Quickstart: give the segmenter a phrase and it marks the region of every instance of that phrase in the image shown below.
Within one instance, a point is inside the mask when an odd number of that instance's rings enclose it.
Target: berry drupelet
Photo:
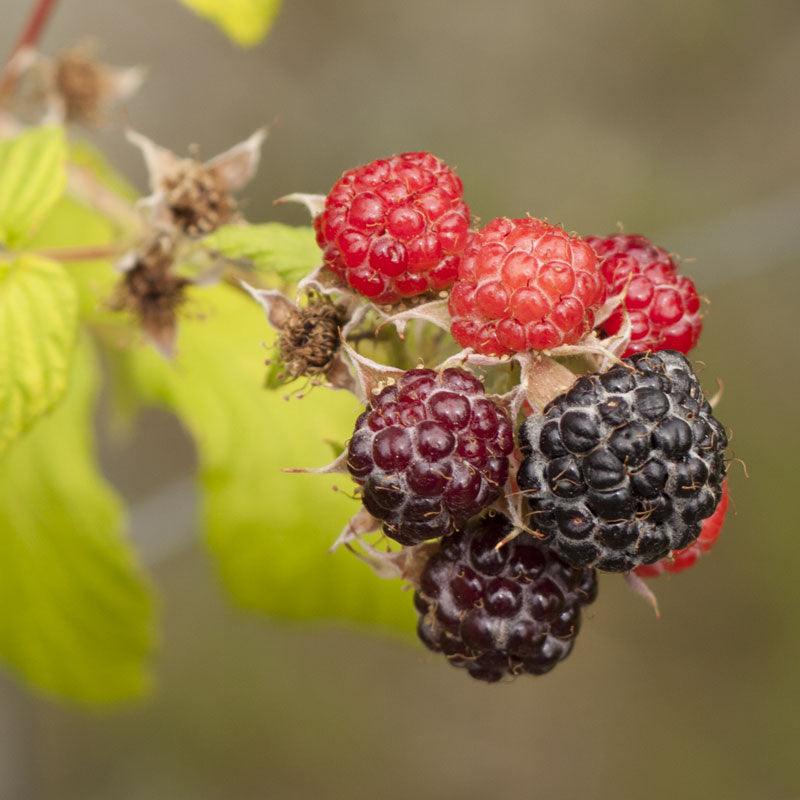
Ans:
[[[491,682],[525,673],[541,676],[570,654],[580,627],[582,607],[594,601],[597,590],[596,575],[593,569],[572,567],[529,534],[523,533],[498,548],[499,544],[511,530],[510,522],[500,514],[491,514],[475,520],[442,542],[439,551],[430,558],[423,570],[415,597],[415,605],[419,614],[418,636],[429,649],[443,653],[454,666],[465,668],[473,678]]]
[[[481,382],[471,373],[458,369],[446,369],[439,373],[425,368],[406,371],[395,385],[390,385],[370,399],[368,407],[359,417],[348,447],[347,466],[355,481],[363,487],[363,502],[368,511],[383,522],[386,535],[402,544],[410,545],[451,533],[457,525],[484,509],[499,497],[508,476],[508,457],[513,448],[513,429],[507,413],[486,396]]]
[[[520,443],[524,458],[518,474],[518,484],[525,494],[530,511],[529,526],[545,535],[551,546],[574,566],[594,565],[607,571],[628,571],[642,564],[652,564],[673,551],[688,547],[699,535],[703,520],[712,515],[722,497],[727,439],[723,426],[715,419],[688,360],[678,352],[666,351],[631,356],[602,374],[585,375],[543,409],[543,413],[530,416],[520,429]]]
[[[327,195],[323,212],[314,221],[318,243],[324,254],[324,263],[356,292],[379,304],[392,304],[402,299],[448,288],[456,278],[459,258],[468,240],[470,212],[463,200],[463,183],[446,164],[430,153],[414,152],[375,161],[344,173]]]
[[[631,340],[624,356],[646,351],[671,350],[687,353],[696,346],[702,329],[699,296],[691,279],[678,274],[677,263],[667,251],[651,243],[647,238],[637,235],[618,234],[607,237],[587,237],[586,241],[594,248],[601,260],[601,269],[608,298],[625,291],[623,303],[631,321]],[[602,329],[605,334],[612,335],[618,332],[623,322],[622,310],[617,309],[603,324]]]
[[[499,218],[474,234],[462,257],[457,280],[450,294],[449,308],[452,319],[451,333],[459,343],[482,354],[500,356],[532,350],[546,350],[565,344],[574,344],[594,327],[594,313],[602,299],[603,287],[597,256],[589,245],[558,227],[534,218],[516,219]]]
[[[644,578],[657,577],[666,573],[677,574],[693,566],[701,557],[712,549],[720,534],[727,512],[729,504],[729,496],[727,486],[727,480],[723,484],[722,497],[716,509],[712,515],[703,521],[700,534],[696,540],[686,548],[676,551],[668,556],[653,564],[648,564],[637,567],[635,571],[638,576]]]

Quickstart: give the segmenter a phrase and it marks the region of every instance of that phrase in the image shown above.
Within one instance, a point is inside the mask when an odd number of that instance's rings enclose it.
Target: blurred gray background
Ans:
[[[707,386],[726,381],[720,415],[733,431],[733,454],[748,464],[732,466],[733,514],[716,553],[690,574],[656,584],[664,617],[658,622],[615,576],[606,576],[573,657],[546,678],[497,687],[477,685],[417,647],[345,629],[275,624],[230,608],[193,533],[192,447],[164,415],[147,413],[127,446],[104,446],[108,474],[134,505],[134,535],[143,549],[162,595],[163,629],[156,694],[148,704],[107,715],[84,714],[37,700],[0,677],[0,797],[15,800],[228,800],[232,798],[482,798],[791,800],[800,796],[800,635],[797,493],[798,300],[800,296],[800,4],[795,0],[601,0],[489,2],[287,0],[272,35],[254,51],[239,51],[211,26],[168,0],[63,0],[43,45],[52,52],[88,35],[104,43],[107,61],[149,66],[148,83],[128,108],[130,124],[161,143],[181,150],[194,141],[208,157],[265,123],[273,123],[257,181],[248,188],[248,217],[302,222],[299,211],[272,208],[271,200],[293,190],[325,192],[343,169],[398,150],[431,149],[459,169],[473,210],[481,219],[532,212],[582,232],[641,231],[693,261],[687,268],[712,302],[698,358]],[[144,189],[144,169],[117,127],[95,138],[130,178]],[[26,12],[23,0],[4,0],[0,49],[8,50]]]

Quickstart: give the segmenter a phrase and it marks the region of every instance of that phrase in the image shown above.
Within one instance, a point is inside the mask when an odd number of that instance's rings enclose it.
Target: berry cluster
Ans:
[[[316,283],[341,296],[341,331],[355,342],[370,337],[380,353],[376,322],[420,320],[413,342],[422,342],[431,322],[449,324],[451,342],[439,331],[429,337],[448,362],[439,369],[385,367],[346,347],[352,370],[337,386],[355,389],[366,405],[340,462],[357,483],[364,507],[346,529],[348,543],[381,526],[384,535],[401,546],[386,552],[360,539],[366,559],[413,582],[422,643],[480,681],[548,672],[571,652],[583,610],[597,595],[597,571],[632,573],[631,580],[685,570],[716,541],[727,508],[725,430],[715,417],[686,354],[697,344],[702,325],[697,291],[669,253],[641,236],[580,237],[536,218],[499,218],[472,232],[461,182],[441,160],[427,153],[409,153],[373,162],[345,173],[334,186],[314,222],[328,280]],[[571,370],[556,359],[578,355]],[[453,357],[452,339],[465,349]]]

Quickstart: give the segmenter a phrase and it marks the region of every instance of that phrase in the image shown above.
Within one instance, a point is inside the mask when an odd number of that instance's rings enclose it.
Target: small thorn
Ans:
[[[632,571],[624,574],[624,578],[630,589],[645,600],[652,608],[657,619],[661,618],[657,597],[644,580]]]
[[[722,398],[724,393],[724,385],[723,381],[719,378],[716,379],[718,389],[716,393],[709,400],[709,404],[712,408],[716,408],[718,404]]]

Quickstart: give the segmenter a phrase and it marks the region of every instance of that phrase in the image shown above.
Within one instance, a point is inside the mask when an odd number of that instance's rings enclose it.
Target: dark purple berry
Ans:
[[[524,457],[517,479],[528,500],[531,527],[544,534],[551,547],[572,564],[612,571],[625,571],[661,560],[670,552],[690,545],[700,533],[702,521],[713,513],[720,500],[725,472],[724,451],[728,443],[724,430],[713,414],[688,361],[680,352],[664,351],[634,355],[602,374],[582,376],[568,392],[555,398],[540,414],[529,417],[520,429],[520,443]],[[360,441],[351,446],[354,475],[363,469],[363,447]]]
[[[385,534],[401,543],[409,545],[445,535],[492,503],[499,497],[508,476],[508,457],[513,449],[512,425],[506,412],[486,396],[482,383],[473,375],[461,369],[447,369],[439,373],[424,368],[405,372],[396,385],[387,387],[371,400],[368,408],[358,419],[348,450],[348,467],[353,479],[363,487],[363,502],[368,511],[383,522]]]
[[[582,608],[596,598],[596,575],[593,569],[572,567],[528,533],[521,534],[497,550],[496,545],[511,531],[511,525],[503,515],[493,514],[473,521],[446,539],[424,568],[414,602],[419,615],[418,636],[428,649],[443,653],[454,666],[465,668],[473,678],[491,682],[525,673],[539,675],[548,671],[569,654],[580,626]]]

